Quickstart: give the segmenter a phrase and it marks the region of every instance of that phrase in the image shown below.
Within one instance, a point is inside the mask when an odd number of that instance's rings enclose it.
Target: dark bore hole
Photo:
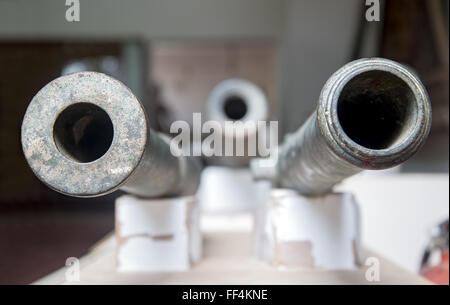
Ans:
[[[65,155],[75,161],[82,163],[92,162],[98,159],[107,152],[112,142],[114,133],[112,121],[106,112],[96,105],[89,103],[78,103],[70,106],[65,109],[61,113],[56,120],[54,125],[53,132],[55,142],[59,150]]]
[[[416,106],[413,93],[407,84],[402,80],[393,74],[385,71],[369,71],[356,76],[347,83],[343,89],[338,101],[338,119],[345,133],[355,142],[367,148],[376,150],[389,148],[403,139],[408,136],[408,131],[413,126],[415,119],[415,108]]]
[[[246,114],[247,112],[247,106],[246,102],[242,97],[234,95],[227,97],[224,103],[224,111],[227,117],[232,120],[239,120],[243,118]]]

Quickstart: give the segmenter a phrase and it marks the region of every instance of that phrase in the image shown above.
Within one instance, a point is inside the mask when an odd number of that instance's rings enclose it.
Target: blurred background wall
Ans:
[[[0,0],[0,159],[0,282],[28,283],[64,265],[65,259],[70,256],[81,256],[97,240],[113,229],[113,200],[119,193],[97,199],[79,200],[55,193],[38,181],[30,171],[22,154],[20,142],[20,125],[26,107],[36,92],[48,82],[66,72],[81,69],[97,70],[111,74],[125,82],[141,100],[147,109],[154,129],[165,130],[171,121],[178,119],[190,120],[193,111],[201,111],[212,87],[221,80],[232,77],[247,78],[259,85],[269,97],[271,110],[270,118],[279,120],[281,135],[298,128],[312,112],[324,82],[337,69],[348,61],[361,57],[384,56],[409,65],[419,73],[430,93],[434,115],[431,135],[425,147],[401,168],[402,172],[448,174],[448,1],[434,0],[395,0],[381,1],[381,22],[367,22],[364,15],[367,8],[363,0],[126,0],[80,0],[80,22],[67,22],[65,1],[55,0],[28,1],[24,0]]]

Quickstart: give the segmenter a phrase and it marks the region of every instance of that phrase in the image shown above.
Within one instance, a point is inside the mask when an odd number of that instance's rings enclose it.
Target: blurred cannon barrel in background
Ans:
[[[209,96],[206,103],[206,113],[207,119],[221,124],[223,129],[222,137],[226,141],[234,141],[237,143],[257,143],[258,140],[257,129],[247,129],[245,133],[240,133],[234,128],[225,128],[225,122],[244,123],[253,123],[257,124],[258,121],[265,121],[268,116],[268,102],[265,94],[257,85],[247,80],[237,79],[228,79],[221,82],[214,87]],[[247,167],[252,156],[249,156],[246,149],[244,156],[214,156],[207,158],[207,162],[212,165],[219,165],[233,167]]]
[[[120,188],[132,194],[144,197],[157,197],[194,194],[198,187],[201,168],[195,159],[187,157],[176,157],[171,154],[168,138],[150,129],[147,117],[142,105],[128,88],[119,81],[101,73],[93,72],[79,72],[57,78],[41,89],[34,97],[28,107],[22,123],[22,144],[24,153],[29,165],[38,178],[53,189],[67,195],[79,197],[92,197],[104,195]]]
[[[344,66],[330,77],[321,91],[317,109],[296,133],[288,135],[279,150],[273,166],[268,169],[266,159],[254,159],[251,165],[254,179],[270,179],[279,187],[295,189],[304,195],[321,195],[331,190],[334,185],[346,178],[366,169],[376,170],[397,166],[412,156],[424,142],[429,132],[431,121],[431,107],[427,93],[419,78],[405,67],[393,61],[379,58],[356,60]]]

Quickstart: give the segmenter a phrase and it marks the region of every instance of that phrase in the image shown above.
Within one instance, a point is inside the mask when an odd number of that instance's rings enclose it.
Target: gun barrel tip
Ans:
[[[373,58],[353,61],[336,72],[330,79],[324,89],[319,107],[319,123],[323,128],[325,136],[333,148],[357,166],[369,169],[379,169],[393,167],[403,162],[413,155],[425,140],[429,132],[431,120],[431,109],[429,99],[424,86],[416,76],[404,66],[390,60],[378,58]]]
[[[93,72],[80,72],[57,78],[40,90],[32,100],[26,112],[22,125],[22,146],[27,161],[34,172],[41,180],[52,188],[62,193],[74,196],[89,197],[102,195],[114,191],[130,176],[141,159],[147,140],[147,125],[145,113],[136,97],[120,82],[104,74]]]

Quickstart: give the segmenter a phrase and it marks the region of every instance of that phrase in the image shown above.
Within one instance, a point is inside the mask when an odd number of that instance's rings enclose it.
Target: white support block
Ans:
[[[201,253],[201,236],[199,226],[199,207],[194,197],[183,197],[160,199],[142,199],[129,195],[118,197],[116,203],[116,228],[117,250],[116,255],[117,271],[122,272],[174,271],[184,271],[189,269],[192,264],[199,260]]]
[[[360,214],[358,206],[351,193],[334,193],[316,197],[305,197],[292,190],[284,189],[276,189],[271,192],[270,200],[258,210],[255,226],[255,244],[258,258],[265,260],[277,266],[292,267],[318,268],[330,270],[339,269],[343,270],[356,269],[361,263],[362,259],[360,235]]]
[[[257,207],[266,202],[269,197],[270,189],[270,182],[266,181],[254,181],[249,169],[247,168],[231,168],[223,166],[208,166],[202,171],[200,189],[199,187],[198,196],[202,210],[207,212],[220,213],[253,212]]]

